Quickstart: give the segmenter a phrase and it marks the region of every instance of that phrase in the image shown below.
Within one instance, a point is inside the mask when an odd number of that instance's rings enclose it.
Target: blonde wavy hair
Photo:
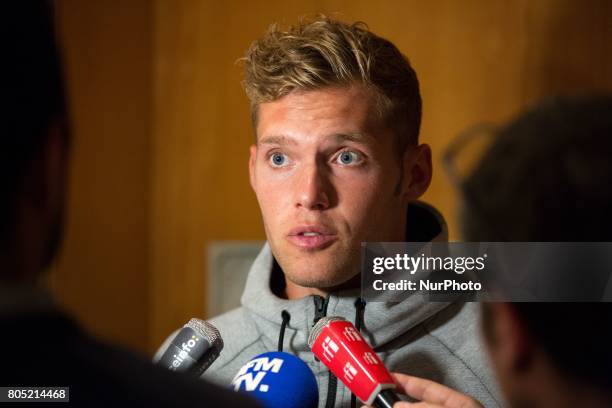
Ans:
[[[271,25],[264,36],[252,43],[245,55],[240,61],[244,64],[245,74],[243,85],[250,100],[253,124],[257,124],[257,111],[260,103],[274,101],[295,90],[313,90],[331,86],[349,86],[353,84],[361,84],[374,90],[377,97],[379,113],[396,133],[400,152],[409,144],[417,144],[421,118],[421,99],[417,77],[407,58],[389,41],[372,33],[364,22],[349,24],[321,15],[311,19],[304,19],[284,32],[277,24]]]

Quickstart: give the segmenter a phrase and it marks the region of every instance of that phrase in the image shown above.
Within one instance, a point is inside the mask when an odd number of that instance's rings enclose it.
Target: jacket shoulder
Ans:
[[[425,322],[424,325],[429,335],[435,339],[468,369],[480,382],[483,387],[495,400],[499,401],[499,391],[495,381],[481,333],[480,324],[480,304],[470,302],[466,303],[456,303],[443,310],[431,319]]]
[[[258,328],[254,321],[250,318],[246,309],[240,307],[210,319],[210,323],[214,325],[219,331],[224,342],[224,346],[223,351],[216,363],[218,367],[225,364],[237,356],[246,348],[257,342],[261,338]]]
[[[252,358],[257,355],[268,351],[261,341],[261,334],[255,323],[248,313],[243,307],[239,307],[209,320],[219,331],[224,343],[223,349],[219,357],[204,374],[203,377],[213,382],[227,386],[241,367]]]
[[[424,323],[426,330],[454,354],[463,360],[469,365],[482,362],[486,362],[486,358],[482,358],[485,352],[480,334],[480,313],[479,304],[475,303],[457,303],[449,306]]]

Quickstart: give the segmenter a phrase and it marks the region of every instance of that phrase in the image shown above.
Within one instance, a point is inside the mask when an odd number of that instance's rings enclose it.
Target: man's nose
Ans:
[[[313,162],[304,165],[299,174],[296,189],[296,206],[311,210],[324,210],[330,207],[330,200],[333,193],[331,183],[329,179],[329,169],[322,163]]]

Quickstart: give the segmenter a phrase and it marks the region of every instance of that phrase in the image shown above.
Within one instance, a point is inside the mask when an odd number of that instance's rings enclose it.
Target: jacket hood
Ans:
[[[278,341],[282,319],[281,314],[283,310],[288,312],[291,317],[286,329],[285,340],[286,349],[296,354],[310,352],[307,341],[315,320],[316,310],[314,295],[295,300],[289,300],[278,297],[271,289],[271,282],[282,277],[282,271],[278,266],[267,243],[254,262],[250,270],[241,302],[247,313],[253,314],[259,332],[268,349],[274,349]],[[362,333],[374,348],[381,348],[450,304],[443,302],[426,302],[419,296],[409,296],[401,302],[372,302],[367,304],[364,312]],[[416,202],[408,206],[407,241],[422,242],[446,242],[448,238],[446,224],[440,213],[432,207],[422,202]],[[356,320],[356,302],[360,295],[360,289],[349,289],[330,293],[327,305],[327,316],[340,316],[352,322]]]

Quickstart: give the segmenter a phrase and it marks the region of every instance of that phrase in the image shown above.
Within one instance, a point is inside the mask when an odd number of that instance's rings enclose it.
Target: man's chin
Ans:
[[[358,282],[359,268],[359,264],[353,266],[352,257],[347,252],[336,245],[332,246],[324,250],[311,252],[307,254],[292,247],[272,248],[272,252],[284,273],[286,278],[294,284],[301,287],[306,288],[319,289],[327,291],[331,289],[343,286],[357,277]]]
[[[356,280],[358,286],[359,284],[358,273],[353,272],[333,270],[322,268],[314,271],[310,265],[309,270],[299,269],[293,266],[284,270],[286,279],[290,280],[294,284],[301,287],[306,288],[318,289],[326,291],[331,291],[344,286]]]

